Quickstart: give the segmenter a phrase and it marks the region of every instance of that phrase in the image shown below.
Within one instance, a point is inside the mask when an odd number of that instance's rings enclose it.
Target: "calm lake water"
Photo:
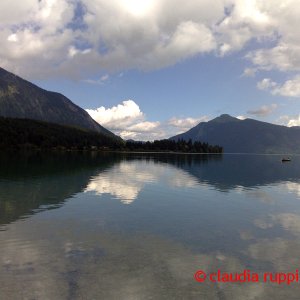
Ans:
[[[263,282],[263,272],[293,272],[300,267],[300,157],[295,155],[290,163],[281,163],[281,156],[271,155],[220,155],[96,154],[71,154],[12,153],[0,155],[0,299],[191,299],[300,299],[300,283],[277,283]],[[259,282],[211,282],[209,274],[218,271],[230,273],[240,273],[246,270],[259,274]],[[202,283],[196,281],[193,274],[198,270],[203,270],[208,276]]]

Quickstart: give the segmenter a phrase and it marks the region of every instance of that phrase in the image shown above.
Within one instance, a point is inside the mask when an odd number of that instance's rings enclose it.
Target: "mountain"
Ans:
[[[85,110],[76,105],[66,97],[64,95],[54,92],[47,91],[1,68],[0,69],[0,117],[21,118],[37,120],[86,129],[114,137],[116,137],[113,133],[103,127],[93,120]]]
[[[170,138],[172,140],[180,140],[178,139],[206,142],[210,144],[217,144],[223,147],[225,153],[300,153],[300,127],[289,127],[272,124],[251,119],[240,120],[229,115],[224,114],[210,121],[200,123],[186,132]]]

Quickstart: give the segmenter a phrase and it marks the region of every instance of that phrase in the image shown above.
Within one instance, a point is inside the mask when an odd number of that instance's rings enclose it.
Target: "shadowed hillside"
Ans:
[[[63,95],[58,93],[47,91],[1,68],[0,69],[0,116],[6,117],[31,119],[38,120],[77,127],[95,131],[104,134],[111,136],[115,136],[115,135],[94,121],[85,110],[76,105]]]

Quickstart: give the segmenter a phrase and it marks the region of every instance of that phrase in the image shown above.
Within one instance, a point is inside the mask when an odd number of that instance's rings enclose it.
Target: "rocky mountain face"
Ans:
[[[37,120],[76,127],[90,130],[116,137],[113,133],[103,127],[93,120],[85,110],[76,105],[64,95],[54,92],[47,91],[1,68],[0,69],[0,116],[15,118],[23,118]]]

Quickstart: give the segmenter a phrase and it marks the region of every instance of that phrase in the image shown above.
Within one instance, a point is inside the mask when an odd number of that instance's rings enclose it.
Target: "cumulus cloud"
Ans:
[[[203,116],[200,118],[178,118],[174,117],[172,118],[168,121],[168,125],[172,126],[173,127],[178,128],[181,132],[178,133],[184,132],[193,127],[197,125],[201,122],[205,122],[209,120],[209,117],[207,116]]]
[[[288,124],[286,125],[289,127],[296,126],[300,126],[300,116],[299,114],[297,119],[293,119],[289,120]]]
[[[242,49],[248,42],[254,38],[258,40],[264,37],[269,38],[273,36],[272,11],[266,9],[263,1],[259,0],[250,1],[240,0],[234,0],[232,1],[226,1],[228,5],[226,10],[227,14],[223,21],[219,23],[217,28],[220,46],[219,49],[220,54],[223,55]]]
[[[95,109],[88,109],[86,110],[90,115],[93,119],[103,126],[107,128],[115,133],[125,139],[153,140],[156,139],[163,138],[165,135],[163,128],[159,128],[161,124],[157,121],[152,122],[150,121],[146,121],[146,115],[141,111],[139,106],[132,100],[127,100],[116,106],[114,106],[111,108],[100,107]]]
[[[278,120],[277,121],[278,124],[283,125],[290,127],[295,126],[300,126],[300,114],[296,115],[284,115],[280,116]]]
[[[138,105],[132,100],[127,100],[118,105],[111,108],[106,108],[102,106],[96,109],[87,109],[86,111],[90,114],[93,119],[102,125],[110,129],[115,130],[119,130],[131,126],[135,123],[144,119],[144,113],[140,109]]]
[[[300,76],[298,75],[292,79],[287,81],[281,85],[276,86],[276,87],[272,92],[273,94],[278,95],[290,97],[300,97]]]
[[[282,0],[271,1],[255,0],[251,1],[241,0],[203,0],[177,1],[175,6],[173,0],[146,0],[142,1],[132,0],[25,0],[21,3],[16,0],[3,0],[0,4],[0,17],[1,21],[0,34],[1,43],[0,56],[0,65],[28,78],[60,75],[85,79],[100,72],[120,71],[133,68],[145,70],[156,69],[171,65],[190,57],[210,52],[224,56],[243,49],[251,40],[256,40],[256,48],[246,56],[255,65],[245,70],[244,76],[254,76],[256,69],[300,70],[300,33],[294,29],[298,27],[299,5],[297,0],[286,1]],[[269,49],[264,45],[270,45]]]
[[[5,67],[22,75],[34,77],[62,75],[81,78],[86,75],[94,74],[101,70],[113,71],[136,68],[141,69],[155,69],[171,65],[194,55],[216,50],[217,44],[212,28],[216,22],[223,18],[223,0],[217,0],[213,6],[209,0],[197,1],[191,1],[188,5],[180,3],[174,7],[173,2],[169,0],[157,1],[113,0],[109,1],[103,0],[24,0],[21,5],[17,0],[5,0],[0,2],[0,15],[1,21],[0,36],[2,43],[0,51],[0,64]],[[173,7],[172,14],[169,7]]]
[[[257,88],[261,90],[268,90],[273,88],[277,86],[277,83],[273,81],[269,78],[264,78],[264,79],[257,83]]]
[[[300,55],[299,53],[300,45],[292,43],[284,43],[282,42],[273,48],[267,49],[261,49],[250,53],[246,56],[253,62],[253,64],[264,70],[269,70],[292,71],[300,71]]]
[[[278,95],[288,97],[300,97],[300,75],[298,75],[293,78],[284,82],[283,84],[280,84],[271,80],[270,78],[265,78],[259,82],[257,84],[258,89],[262,90],[266,90],[270,91],[273,95]]]
[[[198,118],[178,118],[174,117],[169,120],[161,122],[159,121],[148,121],[145,114],[141,110],[138,104],[132,100],[127,100],[116,106],[109,108],[101,107],[94,109],[86,109],[92,118],[100,124],[125,139],[147,140],[151,140],[167,138],[185,131],[195,126],[200,122],[209,120],[209,117],[205,116]]]
[[[267,15],[269,19],[269,24],[273,30],[275,46],[265,49],[258,49],[250,53],[249,58],[258,66],[267,69],[292,70],[299,70],[300,65],[299,42],[299,32],[295,30],[300,10],[298,0],[293,0],[287,1],[279,0],[277,1],[252,1],[259,4],[259,10]]]
[[[300,113],[299,115],[293,118],[288,120],[287,126],[289,127],[296,126],[300,126]]]
[[[156,129],[157,129],[160,124],[160,122],[154,122],[144,121],[146,122],[141,122],[130,126],[128,129],[129,131],[138,132],[150,132]]]
[[[272,104],[270,105],[264,105],[257,109],[253,110],[250,110],[246,112],[249,114],[254,115],[258,117],[262,117],[270,114],[279,106],[276,104]]]
[[[300,71],[300,34],[297,28],[300,11],[299,0],[278,0],[274,1],[254,0],[214,0],[203,0],[177,1],[175,6],[173,0],[146,0],[142,1],[132,0],[25,0],[21,3],[16,0],[2,0],[0,4],[0,38],[1,42],[0,55],[0,66],[29,79],[37,79],[61,76],[74,79],[79,79],[92,84],[103,84],[109,80],[106,74],[120,73],[130,69],[153,70],[170,66],[194,56],[209,53],[219,56],[230,55],[247,47],[252,40],[251,50],[246,53],[245,57],[249,63],[241,76],[246,77],[253,77],[262,70],[266,72],[277,70],[284,72],[288,75]],[[271,78],[265,78],[256,85],[259,89],[268,91],[272,94],[287,97],[300,97],[299,75],[282,83],[277,83]]]

